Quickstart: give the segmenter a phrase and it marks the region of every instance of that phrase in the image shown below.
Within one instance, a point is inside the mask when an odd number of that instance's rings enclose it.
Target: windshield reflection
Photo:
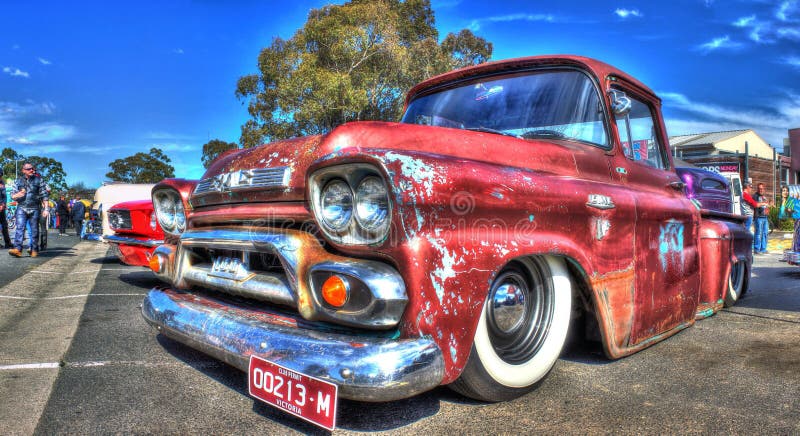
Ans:
[[[582,72],[570,70],[560,71],[549,70],[484,79],[422,96],[410,102],[401,122],[487,132],[513,136],[527,139],[542,138],[579,140],[604,146],[608,144],[601,101],[593,82]]]

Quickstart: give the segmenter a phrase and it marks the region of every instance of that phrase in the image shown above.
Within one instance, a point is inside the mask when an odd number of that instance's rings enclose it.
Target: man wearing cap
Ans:
[[[49,199],[44,180],[36,174],[34,166],[29,162],[25,162],[22,167],[23,177],[16,179],[12,185],[12,199],[17,201],[18,206],[15,214],[16,230],[13,243],[14,247],[9,252],[10,256],[21,257],[22,253],[22,247],[26,225],[30,222],[30,257],[37,257],[39,250],[39,218],[42,211],[42,206]],[[46,206],[44,213],[50,212]]]

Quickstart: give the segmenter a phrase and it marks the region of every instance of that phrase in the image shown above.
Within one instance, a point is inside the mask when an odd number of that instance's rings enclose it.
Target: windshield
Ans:
[[[541,138],[574,139],[604,146],[608,144],[600,98],[591,80],[578,70],[534,72],[470,82],[460,86],[446,89],[414,99],[409,105],[401,122],[489,132],[530,139]]]

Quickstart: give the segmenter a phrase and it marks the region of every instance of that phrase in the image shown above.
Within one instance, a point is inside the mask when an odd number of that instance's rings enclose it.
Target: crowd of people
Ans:
[[[68,222],[73,222],[77,237],[81,237],[85,212],[85,206],[77,195],[74,201],[68,203],[63,195],[55,202],[50,201],[50,188],[40,174],[36,172],[35,166],[29,162],[25,162],[22,167],[22,177],[18,177],[11,185],[10,199],[16,202],[16,210],[13,217],[14,221],[14,235],[12,241],[9,231],[6,197],[7,188],[3,180],[2,170],[0,170],[0,193],[3,197],[0,203],[0,229],[2,233],[4,246],[12,257],[22,257],[26,233],[29,241],[28,245],[30,257],[37,257],[42,249],[46,248],[47,240],[47,223],[54,219],[58,223],[59,235],[65,235]]]
[[[781,188],[780,204],[776,206],[772,200],[766,195],[766,188],[764,183],[757,183],[756,193],[752,192],[753,184],[748,182],[744,184],[742,200],[742,214],[747,217],[745,224],[746,228],[754,234],[753,248],[754,254],[766,254],[769,229],[769,212],[771,208],[778,207],[778,218],[782,220],[790,218],[794,220],[794,235],[792,245],[792,251],[800,251],[800,198],[791,197],[788,185]]]

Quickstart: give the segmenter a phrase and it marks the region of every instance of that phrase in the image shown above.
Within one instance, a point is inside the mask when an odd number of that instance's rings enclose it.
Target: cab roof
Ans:
[[[596,76],[602,84],[606,79],[613,77],[620,79],[633,85],[657,99],[653,91],[636,79],[624,72],[610,65],[592,58],[572,55],[543,55],[494,61],[447,72],[428,79],[414,86],[408,93],[405,101],[406,105],[419,94],[431,88],[451,82],[467,79],[472,77],[495,73],[512,72],[517,70],[540,66],[569,66],[581,68]]]

